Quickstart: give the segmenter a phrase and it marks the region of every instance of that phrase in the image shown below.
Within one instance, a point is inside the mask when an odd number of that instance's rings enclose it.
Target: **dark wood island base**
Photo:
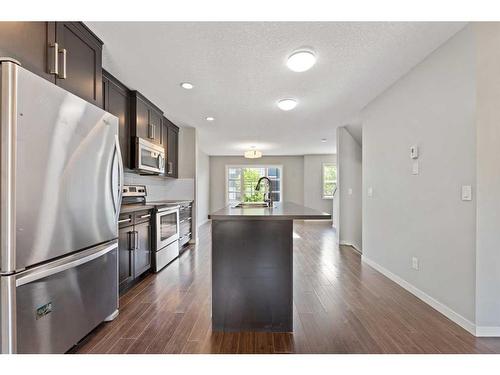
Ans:
[[[331,215],[291,203],[276,203],[273,208],[247,208],[227,207],[210,215],[212,222],[212,331],[248,331],[293,332],[293,220],[330,220]]]
[[[213,220],[212,225],[212,329],[218,331],[258,331],[289,332],[293,331],[293,220],[270,221],[260,220]]]

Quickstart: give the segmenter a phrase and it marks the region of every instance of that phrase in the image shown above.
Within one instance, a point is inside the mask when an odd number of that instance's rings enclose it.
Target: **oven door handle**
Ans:
[[[173,213],[177,211],[178,213],[180,206],[170,206],[172,207],[168,207],[156,210],[159,211],[157,212],[163,214],[161,215]]]

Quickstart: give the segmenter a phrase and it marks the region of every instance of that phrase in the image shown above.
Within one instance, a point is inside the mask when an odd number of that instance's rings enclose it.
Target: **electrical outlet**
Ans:
[[[417,257],[412,257],[412,267],[414,270],[418,270],[419,268],[419,261]]]
[[[354,189],[350,188],[348,190],[348,195],[352,195],[353,194],[353,190]]]

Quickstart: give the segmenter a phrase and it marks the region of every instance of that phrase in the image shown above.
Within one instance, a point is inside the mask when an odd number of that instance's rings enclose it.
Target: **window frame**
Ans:
[[[283,165],[275,164],[227,164],[225,167],[225,202],[226,206],[230,204],[229,197],[229,168],[266,168],[266,176],[268,168],[276,168],[280,170],[279,187],[280,198],[280,202],[283,202]],[[244,185],[242,179],[243,173],[241,173],[241,183],[240,185],[242,189]],[[242,200],[244,192],[240,190]]]
[[[335,167],[336,173],[336,177],[337,177],[334,182],[336,187],[337,188],[338,188],[338,184],[337,167],[336,163],[328,162],[323,162],[322,165],[321,173],[322,177],[321,192],[322,199],[328,200],[332,200],[334,197],[335,193],[331,196],[326,196],[325,193],[325,182],[332,182],[330,181],[325,181],[325,167],[332,166],[330,167]]]

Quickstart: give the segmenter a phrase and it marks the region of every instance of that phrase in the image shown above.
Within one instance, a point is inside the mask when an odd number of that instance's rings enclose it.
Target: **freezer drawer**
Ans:
[[[56,264],[57,267],[41,268],[38,273],[41,278],[37,278],[37,273],[27,274],[17,279],[16,283],[17,329],[17,353],[64,353],[80,340],[99,324],[118,309],[117,242],[108,245],[86,253],[84,257],[69,260],[65,263]]]

